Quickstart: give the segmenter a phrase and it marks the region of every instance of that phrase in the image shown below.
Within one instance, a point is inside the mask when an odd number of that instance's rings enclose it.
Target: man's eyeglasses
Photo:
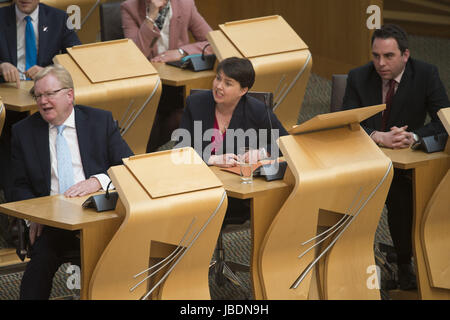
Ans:
[[[52,99],[56,94],[62,90],[66,89],[70,89],[66,87],[64,87],[57,90],[46,92],[45,92],[41,94],[33,94],[33,97],[36,101],[43,97],[45,97],[49,99]]]

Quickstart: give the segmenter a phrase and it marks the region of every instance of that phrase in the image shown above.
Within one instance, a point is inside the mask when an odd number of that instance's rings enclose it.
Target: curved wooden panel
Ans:
[[[449,170],[437,188],[429,202],[424,215],[423,224],[423,236],[422,241],[425,254],[424,255],[431,285],[433,287],[446,289],[450,289],[450,221],[449,217],[450,203],[450,172]]]
[[[312,64],[312,58],[309,49],[299,51],[275,54],[275,55],[252,58],[251,61],[254,67],[256,75],[255,83],[251,90],[255,91],[272,92],[274,95],[274,112],[280,121],[287,130],[297,124],[297,120],[301,110],[306,89],[311,72]]]
[[[336,129],[279,138],[280,147],[296,180],[295,187],[276,217],[266,235],[261,251],[261,275],[266,299],[307,299],[310,294],[313,261],[320,262],[321,269],[319,280],[320,297],[326,299],[380,299],[379,290],[368,285],[368,268],[375,265],[373,250],[374,236],[390,184],[393,172],[390,160],[384,155],[363,130],[350,130],[346,127]],[[324,236],[314,240],[323,212],[337,213],[343,220],[326,234],[331,235],[328,239]],[[319,251],[314,247],[322,238],[324,241]],[[323,250],[330,244],[328,252]]]
[[[210,299],[208,280],[209,266],[225,214],[227,203],[224,189],[219,187],[156,198],[152,198],[141,185],[138,178],[124,166],[117,166],[109,170],[111,178],[119,193],[119,202],[116,211],[125,217],[122,224],[104,251],[91,279],[89,290],[89,299]],[[164,172],[159,172],[157,168],[148,168],[148,174],[154,174],[164,177]],[[205,173],[211,173],[203,162]]]

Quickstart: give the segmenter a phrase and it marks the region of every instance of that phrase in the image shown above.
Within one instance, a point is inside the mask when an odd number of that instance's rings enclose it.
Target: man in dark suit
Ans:
[[[38,73],[35,78],[35,84],[32,90],[39,108],[38,112],[14,125],[12,133],[12,158],[14,179],[13,190],[13,200],[17,201],[32,198],[62,193],[67,197],[83,196],[106,188],[110,180],[106,173],[110,166],[122,164],[122,159],[131,156],[132,152],[121,136],[110,112],[74,104],[74,93],[73,84],[70,74],[62,66],[48,66]],[[31,259],[27,266],[22,280],[20,294],[20,299],[48,299],[54,274],[64,261],[60,259],[67,250],[79,249],[79,240],[76,233],[31,223],[29,233],[31,248]]]
[[[62,52],[65,52],[66,48],[81,44],[74,30],[69,30],[66,24],[68,17],[65,11],[50,7],[44,4],[39,4],[39,0],[16,0],[14,5],[0,8],[0,40],[0,74],[5,82],[16,82],[18,87],[20,86],[20,79],[25,80],[26,77],[33,78],[41,68],[50,65],[54,56]],[[26,29],[27,21],[25,20],[27,16],[31,17],[31,23],[33,27],[37,53],[36,63],[28,68],[26,68]]]
[[[343,109],[349,109],[386,103],[386,110],[382,113],[375,115],[361,123],[363,127],[370,136],[378,145],[394,149],[407,148],[421,137],[437,134],[445,131],[437,115],[438,109],[450,106],[445,89],[439,77],[437,68],[430,64],[411,58],[408,46],[407,34],[399,27],[395,25],[385,25],[380,29],[375,31],[372,38],[372,62],[350,71],[348,75],[346,90],[343,101]],[[412,248],[412,218],[413,214],[412,199],[412,182],[410,170],[395,169],[394,176],[386,202],[390,232],[397,255],[400,288],[405,290],[416,288],[416,280],[411,266]],[[426,114],[430,115],[431,121],[425,126]]]
[[[42,68],[52,64],[52,60],[55,55],[66,52],[66,48],[81,44],[74,30],[69,30],[66,24],[68,17],[64,11],[43,4],[39,4],[39,0],[16,0],[14,4],[0,8],[0,82],[15,82],[18,88],[21,80],[32,79]],[[6,116],[6,123],[0,139],[0,189],[4,190],[6,200],[11,201],[10,187],[11,183],[10,168],[10,150],[11,128],[12,124],[26,117],[29,113],[23,112],[17,112],[8,110]],[[29,51],[27,47],[27,23],[31,24],[29,30],[33,34],[31,43],[34,43],[34,50]],[[28,23],[27,17],[31,18]]]

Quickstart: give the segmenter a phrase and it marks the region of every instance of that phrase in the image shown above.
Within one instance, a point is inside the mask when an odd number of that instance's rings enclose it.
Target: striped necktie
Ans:
[[[26,70],[27,70],[31,67],[37,64],[37,56],[36,39],[33,26],[31,21],[31,17],[30,16],[26,16],[25,18],[26,22],[25,39],[26,62]]]
[[[65,125],[61,125],[56,127],[58,132],[56,139],[56,151],[57,163],[58,175],[59,189],[59,193],[62,194],[74,184],[74,177],[72,165],[72,160],[69,147],[65,138],[62,133],[66,126]]]

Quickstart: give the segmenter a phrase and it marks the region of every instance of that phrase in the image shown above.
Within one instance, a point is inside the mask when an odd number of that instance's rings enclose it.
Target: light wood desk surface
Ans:
[[[426,153],[422,151],[418,150],[413,150],[409,148],[393,150],[394,149],[381,148],[384,153],[391,159],[395,168],[404,169],[412,169],[420,166],[424,166],[428,165],[431,161],[441,159],[445,159],[450,156],[444,152]]]
[[[67,230],[79,230],[90,224],[106,220],[120,218],[114,211],[101,212],[97,212],[93,209],[85,209],[80,205],[90,196],[71,198],[67,198],[62,195],[54,195],[52,196],[40,197],[22,201],[5,203],[0,205],[0,211],[4,213],[18,218],[25,219],[38,223]]]
[[[35,198],[18,202],[5,203],[0,205],[0,212],[13,216],[50,226],[67,230],[80,230],[81,268],[81,299],[87,299],[90,280],[95,267],[101,255],[121,224],[123,217],[112,211],[108,211],[100,214],[93,209],[82,209],[81,204],[89,197],[67,198],[62,195],[54,195],[45,197]]]
[[[16,88],[15,83],[0,83],[0,94],[7,110],[22,112],[32,111],[37,109],[37,105],[36,102],[30,94],[29,91],[32,87],[34,83],[33,81],[21,81],[20,89]]]
[[[216,74],[215,70],[209,70],[196,72],[179,68],[162,63],[152,63],[155,68],[158,72],[162,82],[165,85],[173,86],[178,87],[184,87],[184,96],[185,100],[190,93],[191,89],[212,89],[212,82]]]

